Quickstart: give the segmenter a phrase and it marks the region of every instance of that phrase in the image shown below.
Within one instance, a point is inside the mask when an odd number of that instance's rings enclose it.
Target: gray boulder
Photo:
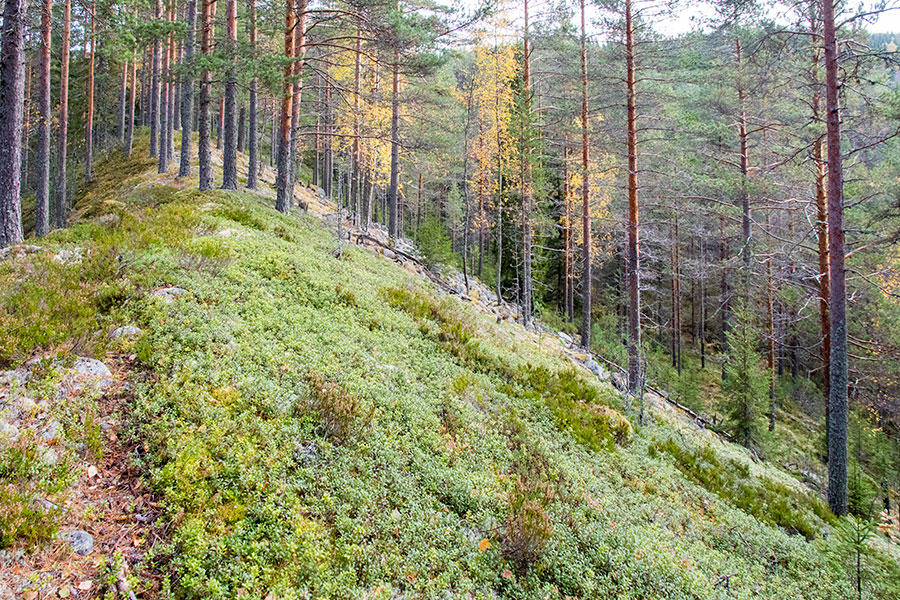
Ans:
[[[584,362],[584,367],[591,371],[595,376],[604,381],[608,380],[610,377],[609,373],[598,363],[594,360],[590,358]]]
[[[128,325],[119,327],[113,331],[110,335],[110,339],[116,339],[124,337],[131,337],[140,335],[143,331],[141,329],[135,326],[131,325]]]
[[[94,543],[93,537],[84,530],[70,530],[61,532],[57,535],[59,539],[66,542],[73,550],[77,555],[84,556],[89,554],[93,551]]]

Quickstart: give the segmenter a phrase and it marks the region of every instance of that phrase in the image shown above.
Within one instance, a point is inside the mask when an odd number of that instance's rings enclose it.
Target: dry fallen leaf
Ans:
[[[60,587],[58,591],[58,596],[61,598],[65,598],[69,597],[70,593],[69,589],[67,585],[63,585],[65,586]]]
[[[37,592],[32,590],[31,591],[27,591],[23,593],[22,598],[23,596],[23,600],[35,600],[37,597]]]
[[[513,573],[508,569],[504,569],[501,574],[503,578],[508,579],[512,579],[513,575]]]
[[[478,546],[478,549],[481,553],[490,547],[490,541],[487,539],[482,539]]]
[[[90,590],[92,586],[92,580],[87,580],[80,582],[77,586],[79,590]]]
[[[96,477],[98,474],[98,470],[94,465],[90,465],[87,470],[87,473],[90,478]]]

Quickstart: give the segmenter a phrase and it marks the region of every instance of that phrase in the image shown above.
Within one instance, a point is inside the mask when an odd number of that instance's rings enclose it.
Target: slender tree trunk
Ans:
[[[24,97],[25,27],[27,17],[27,0],[5,0],[2,29],[2,49],[0,53],[0,249],[23,240],[23,229],[21,217],[20,186],[23,106]]]
[[[166,133],[166,143],[167,163],[171,163],[174,159],[175,152],[174,145],[174,132],[176,129],[176,122],[181,119],[176,108],[177,101],[176,84],[176,46],[174,34],[170,34],[168,44],[169,44],[168,59],[169,67],[167,75],[168,82],[167,83],[168,92],[167,99],[167,105],[168,115]],[[169,13],[170,23],[175,24],[177,15],[174,2]]]
[[[123,60],[120,90],[119,107],[119,116],[118,123],[117,138],[120,144],[124,144],[126,131],[126,108],[127,96],[128,66],[129,64],[127,60]]]
[[[746,188],[749,170],[749,161],[748,138],[745,106],[746,98],[742,77],[738,85],[739,115],[739,142],[741,181],[739,188],[739,194],[742,212],[742,230],[743,244],[741,250],[745,268],[744,275],[744,293],[749,295],[749,279],[751,264],[751,216],[749,194]],[[743,72],[742,45],[740,39],[736,39],[736,61],[739,74]]]
[[[140,104],[141,126],[146,128],[149,124],[148,109],[150,93],[149,95],[148,71],[147,65],[150,61],[148,60],[149,52],[148,48],[144,48],[142,57],[141,76],[141,89]]]
[[[634,28],[632,14],[632,0],[625,0],[626,42],[625,54],[626,60],[627,106],[627,137],[628,171],[627,183],[629,212],[626,257],[629,302],[628,309],[628,388],[631,393],[637,393],[641,385],[641,348],[639,246],[639,216],[637,166],[637,119],[635,95],[636,91]]]
[[[391,154],[389,200],[389,237],[393,239],[398,236],[399,182],[399,107],[400,103],[399,96],[399,51],[395,49],[393,54],[392,75],[392,85],[391,104],[392,108],[391,127]]]
[[[160,78],[161,46],[160,41],[157,37],[153,42],[149,107],[150,111],[150,147],[149,151],[150,157],[157,157],[160,122]],[[155,17],[158,23],[162,18],[162,0],[157,0],[155,12]]]
[[[312,177],[312,184],[318,186],[322,186],[320,174],[321,166],[321,145],[320,134],[321,130],[322,94],[320,76],[316,72],[315,81],[316,107],[315,111],[316,119],[314,139],[314,165]]]
[[[699,241],[700,263],[699,290],[699,322],[698,335],[700,343],[701,370],[705,370],[706,366],[706,300],[705,277],[706,264],[705,263],[705,242],[702,236]]]
[[[290,206],[290,197],[293,190],[289,190],[290,178],[290,146],[293,92],[293,67],[291,63],[285,66],[283,79],[282,100],[280,127],[280,137],[278,147],[278,161],[276,177],[276,209],[281,212],[288,213]],[[294,0],[286,0],[284,44],[284,57],[294,57],[294,39],[293,30],[295,26],[295,9]]]
[[[830,329],[831,335],[830,360],[829,420],[828,424],[829,462],[828,501],[833,513],[840,516],[847,513],[848,505],[847,476],[848,363],[846,318],[845,245],[843,219],[842,168],[838,62],[833,0],[824,0],[823,4],[826,106],[826,127],[828,178],[828,188],[827,192],[830,283]]]
[[[50,169],[51,107],[51,51],[52,0],[42,0],[41,25],[40,66],[38,98],[38,136],[36,178],[36,235],[40,237],[50,232]]]
[[[94,101],[94,94],[95,84],[94,79],[96,47],[95,32],[95,4],[92,0],[90,7],[90,57],[88,63],[87,86],[87,113],[85,127],[85,181],[89,183],[92,179],[93,147],[93,140],[94,136],[93,127]]]
[[[824,140],[820,137],[813,142],[812,151],[815,170],[816,207],[817,211],[816,228],[818,248],[818,275],[820,326],[822,335],[821,354],[824,372],[823,377],[825,404],[826,463],[828,454],[828,431],[830,387],[830,344],[831,338],[829,310],[830,285],[829,276],[829,254],[828,213],[826,193],[826,166],[823,146]],[[816,123],[820,122],[821,97],[819,91],[818,71],[820,56],[819,48],[814,48],[812,71],[814,88],[813,101],[813,116]],[[814,43],[818,42],[816,32],[815,20],[813,20],[812,30]]]
[[[271,116],[271,134],[270,147],[269,166],[274,168],[276,163],[277,146],[276,127],[276,123],[278,116],[273,109]]]
[[[774,431],[775,427],[776,402],[775,395],[776,371],[775,320],[775,296],[771,256],[767,256],[766,261],[767,289],[767,335],[768,341],[767,364],[769,380],[769,400],[768,423],[769,431]],[[767,212],[765,217],[766,229],[769,230],[770,216]]]
[[[289,186],[288,207],[293,206],[295,184],[299,167],[297,158],[299,150],[300,139],[299,135],[300,123],[300,105],[302,93],[302,75],[304,44],[306,0],[300,0],[296,2],[297,8],[296,26],[294,32],[293,92],[290,143],[290,153],[289,162],[290,166],[289,177]]]
[[[672,278],[671,285],[672,319],[672,365],[680,376],[681,372],[681,332],[682,328],[681,319],[680,261],[679,246],[679,236],[678,207],[676,206],[673,212],[673,220],[671,228],[671,250],[670,248]]]
[[[237,190],[237,133],[236,129],[237,75],[236,50],[237,36],[237,25],[236,21],[237,9],[237,0],[228,0],[226,14],[226,31],[230,64],[228,77],[225,84],[224,111],[222,118],[224,122],[223,180],[222,189],[231,190]]]
[[[258,83],[257,78],[253,77],[249,84],[249,115],[248,166],[247,189],[257,189],[258,185],[259,159],[258,154],[258,123],[257,91]],[[249,7],[250,31],[250,41],[254,55],[257,51],[257,13],[256,0],[250,0]]]
[[[361,207],[360,150],[361,119],[360,110],[361,66],[361,48],[362,34],[361,29],[357,27],[355,47],[354,80],[354,138],[352,146],[352,174],[351,197],[354,214],[354,222],[358,226],[360,221]],[[421,171],[419,177],[419,194],[421,197]]]
[[[245,149],[246,115],[246,106],[241,106],[238,112],[237,141],[237,152],[243,153]]]
[[[586,350],[590,350],[591,333],[592,283],[592,241],[590,204],[589,141],[587,56],[585,18],[585,0],[580,0],[581,40],[580,56],[581,68],[581,117],[582,139],[582,234],[583,238],[582,307],[581,337],[582,345]]]
[[[216,145],[217,149],[222,149],[223,138],[225,126],[225,98],[224,95],[219,98],[216,139]]]
[[[568,302],[569,290],[573,283],[570,277],[574,252],[571,247],[572,235],[571,237],[572,223],[574,218],[569,186],[569,174],[568,169],[569,149],[564,140],[562,151],[563,158],[562,163],[562,194],[564,215],[563,229],[563,311],[568,321],[574,318],[570,312]]]
[[[211,146],[210,132],[211,116],[211,72],[205,68],[202,72],[198,102],[199,106],[198,125],[199,190],[203,191],[212,189]],[[216,9],[216,0],[201,0],[201,52],[207,59],[211,53],[214,34],[214,21]]]
[[[168,167],[168,144],[170,89],[169,84],[169,43],[167,38],[162,40],[161,45],[160,65],[158,78],[160,91],[159,106],[159,127],[158,134],[159,138],[158,169],[159,174],[167,173]],[[170,13],[166,11],[164,17],[168,23]]]
[[[20,173],[21,188],[23,191],[29,189],[29,175],[30,133],[31,109],[31,93],[32,81],[33,61],[30,57],[25,63],[25,81],[23,115],[23,128],[21,174]]]
[[[197,8],[197,0],[187,0],[186,12],[187,16],[187,26],[184,41],[184,64],[186,68],[182,81],[182,104],[181,109],[182,133],[179,172],[179,177],[187,177],[191,175],[193,106],[193,89],[194,81],[192,77]]]
[[[134,48],[132,52],[131,71],[131,88],[129,94],[129,119],[127,132],[124,145],[124,154],[126,157],[130,156],[133,148],[134,131],[136,124],[135,116],[136,106],[136,89],[137,85],[136,66],[136,51]]]
[[[53,216],[54,223],[57,228],[65,227],[67,220],[68,203],[67,186],[67,144],[68,122],[68,88],[70,53],[71,12],[71,0],[64,0],[63,15],[63,28],[61,40],[60,77],[58,146],[57,151],[57,179],[55,193],[55,208]]]
[[[531,221],[533,200],[533,192],[531,186],[531,155],[532,147],[531,132],[529,131],[523,148],[522,165],[521,169],[523,206],[522,223],[522,280],[520,285],[522,316],[522,322],[527,327],[532,315],[532,225]],[[523,79],[526,111],[531,117],[531,100],[530,51],[529,11],[528,0],[523,1],[524,14],[523,45]]]

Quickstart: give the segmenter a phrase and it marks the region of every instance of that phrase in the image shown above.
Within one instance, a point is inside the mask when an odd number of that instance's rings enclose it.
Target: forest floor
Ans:
[[[0,262],[0,300],[11,309],[0,318],[0,356],[16,372],[37,356],[99,358],[111,371],[98,394],[83,386],[61,397],[56,391],[74,366],[35,367],[26,388],[37,404],[10,421],[26,442],[43,436],[50,413],[59,419],[62,433],[46,442],[67,468],[24,469],[0,489],[13,507],[26,507],[36,493],[60,507],[53,528],[90,534],[94,548],[82,557],[31,513],[35,550],[22,538],[0,553],[0,582],[15,581],[4,592],[28,598],[126,596],[125,581],[135,597],[382,598],[767,598],[831,600],[852,595],[855,582],[846,549],[824,539],[837,525],[819,496],[791,473],[711,433],[694,415],[651,392],[642,423],[635,406],[611,385],[616,368],[591,364],[566,335],[516,323],[514,307],[497,303],[488,286],[424,269],[410,244],[392,242],[376,227],[363,236],[344,220],[339,234],[333,206],[308,187],[296,190],[310,214],[280,215],[273,210],[272,171],[265,167],[260,192],[196,192],[196,179],[157,174],[141,137],[130,160],[113,153],[97,166],[96,180],[79,194],[72,226]],[[886,538],[878,538],[866,558],[865,598],[886,598],[900,592],[900,551]],[[12,444],[0,463],[8,471],[30,446]],[[9,375],[0,416],[11,420]]]
[[[58,513],[59,538],[32,551],[20,546],[0,551],[0,598],[20,597],[29,600],[44,598],[98,598],[112,580],[127,595],[126,573],[141,561],[148,547],[168,537],[168,522],[141,472],[131,458],[140,450],[135,442],[122,440],[119,433],[127,416],[124,407],[134,401],[131,379],[134,373],[134,356],[111,352],[106,354],[103,361],[111,373],[111,382],[96,398],[94,419],[99,427],[98,436],[92,447],[73,454],[78,458],[71,463],[73,480],[58,506],[43,497],[39,499],[43,509]],[[77,395],[92,393],[88,387],[68,386],[64,380],[58,385],[48,416],[21,415],[26,421],[20,428],[38,430],[46,420],[54,418],[55,407],[78,401]],[[60,431],[57,438],[45,438],[49,448],[61,448],[68,440]],[[137,575],[150,582],[161,578],[158,573],[142,572]],[[151,584],[147,591],[159,588]],[[72,544],[64,538],[72,537]]]

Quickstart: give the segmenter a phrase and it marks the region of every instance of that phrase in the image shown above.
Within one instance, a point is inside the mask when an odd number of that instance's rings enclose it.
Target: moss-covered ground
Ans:
[[[0,263],[0,360],[10,368],[38,353],[105,355],[111,328],[134,323],[144,332],[124,350],[136,355],[134,399],[127,410],[128,434],[140,450],[135,456],[171,519],[171,538],[158,543],[134,572],[153,572],[163,578],[162,593],[185,598],[508,598],[689,599],[698,598],[841,599],[856,594],[847,556],[831,551],[823,535],[832,519],[818,498],[791,476],[667,411],[653,411],[640,427],[615,390],[509,323],[498,323],[388,260],[351,245],[336,260],[334,235],[312,216],[277,214],[267,198],[246,191],[202,193],[156,179],[153,162],[112,154],[77,203],[78,222],[40,242],[46,250]],[[879,541],[867,559],[866,598],[900,597],[900,574],[895,547]],[[80,266],[53,261],[54,251],[81,248]],[[150,292],[173,285],[188,291],[168,304]]]

